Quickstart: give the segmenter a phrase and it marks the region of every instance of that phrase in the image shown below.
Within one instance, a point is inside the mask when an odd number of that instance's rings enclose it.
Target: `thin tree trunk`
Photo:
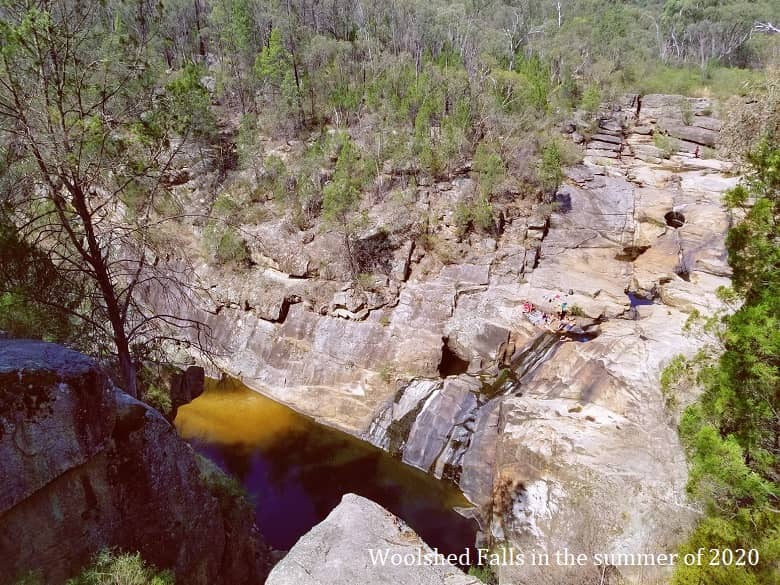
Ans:
[[[137,374],[130,351],[128,338],[125,329],[125,322],[117,295],[95,232],[92,222],[92,217],[87,207],[85,196],[80,186],[72,185],[68,187],[73,197],[73,205],[83,224],[91,264],[106,307],[107,316],[111,326],[120,366],[121,375],[125,391],[133,397],[137,397]]]

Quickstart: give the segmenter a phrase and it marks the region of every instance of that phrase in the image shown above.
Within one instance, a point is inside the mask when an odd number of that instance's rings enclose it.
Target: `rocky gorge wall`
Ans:
[[[377,194],[364,204],[369,223],[358,244],[374,251],[373,283],[353,284],[337,234],[292,229],[281,217],[247,227],[255,267],[240,276],[201,263],[195,268],[211,299],[201,314],[223,350],[216,363],[246,384],[325,423],[358,435],[435,475],[455,480],[475,505],[485,540],[553,551],[564,546],[623,552],[672,549],[683,536],[698,512],[686,502],[686,461],[657,379],[663,367],[677,353],[693,354],[699,343],[681,330],[693,309],[706,315],[720,307],[715,290],[730,283],[724,241],[731,219],[721,203],[722,193],[737,183],[730,164],[712,157],[720,126],[713,101],[675,96],[630,96],[601,110],[595,123],[573,121],[564,130],[585,147],[583,163],[568,169],[551,209],[511,192],[494,201],[497,222],[492,234],[460,235],[454,209],[477,189],[466,168],[442,182],[422,181],[409,193],[400,170],[388,168],[377,178]],[[552,314],[563,300],[578,314],[577,335],[552,334],[528,321],[522,306],[528,301]],[[527,568],[504,568],[503,579],[528,578]],[[657,147],[654,135],[668,138],[672,153]]]
[[[206,584],[257,584],[264,579],[269,567],[268,552],[255,530],[251,511],[216,498],[203,482],[192,450],[159,413],[116,388],[93,360],[57,345],[34,341],[0,339],[0,475],[4,478],[0,502],[0,583],[9,585],[28,572],[37,573],[47,585],[55,585],[78,572],[99,549],[114,547],[130,552],[140,551],[144,559],[160,568],[172,568],[179,583]]]

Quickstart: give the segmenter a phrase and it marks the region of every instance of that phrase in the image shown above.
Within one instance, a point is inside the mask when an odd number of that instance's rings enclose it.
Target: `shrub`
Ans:
[[[453,219],[459,236],[461,237],[468,233],[472,228],[482,231],[487,231],[493,226],[493,208],[485,195],[481,195],[470,201],[462,202],[456,206]]]
[[[694,112],[691,104],[689,100],[683,99],[680,105],[681,116],[684,124],[687,125],[691,125],[693,121],[694,117]]]
[[[212,213],[221,217],[232,217],[237,213],[240,207],[238,203],[227,193],[223,193],[216,198],[212,207]]]
[[[594,85],[592,85],[587,88],[582,97],[580,107],[589,114],[594,114],[599,108],[601,101],[601,93],[598,87]]]
[[[468,574],[469,575],[477,578],[486,585],[498,585],[498,579],[492,566],[488,565],[473,565],[469,567]]]
[[[195,454],[201,480],[209,491],[218,501],[223,512],[227,513],[237,507],[242,508],[251,507],[248,493],[241,483],[234,477],[226,473],[210,460],[199,454]]]
[[[489,197],[494,191],[499,182],[505,177],[506,170],[504,162],[500,154],[495,147],[483,142],[478,145],[474,155],[473,168],[478,178],[481,194],[485,197]]]
[[[656,132],[653,135],[653,140],[654,144],[661,152],[662,157],[668,159],[678,150],[679,146],[678,142],[673,138],[667,135]]]
[[[250,254],[247,245],[245,241],[232,226],[217,223],[212,221],[207,226],[204,232],[203,240],[208,254],[214,262],[220,265],[226,265],[231,264],[237,266],[247,266],[250,262]]]
[[[540,182],[545,191],[549,193],[554,193],[558,188],[563,180],[562,159],[561,152],[556,142],[551,142],[543,148],[541,159],[539,165],[538,174]]]
[[[361,289],[370,289],[374,287],[376,281],[374,275],[368,272],[362,272],[357,275],[356,281],[358,285]]]
[[[172,403],[169,391],[165,388],[155,384],[150,384],[144,393],[143,400],[148,404],[165,415],[169,414],[172,408]]]
[[[148,565],[141,557],[139,553],[121,553],[109,550],[103,550],[94,557],[92,564],[76,577],[68,580],[66,585],[174,585],[174,577],[170,571],[157,572],[154,568]]]
[[[380,368],[378,372],[380,377],[384,383],[388,384],[391,383],[396,376],[396,371],[394,365],[391,363],[384,363]]]
[[[249,252],[245,241],[238,234],[234,229],[230,228],[225,230],[219,240],[215,253],[216,260],[221,264],[231,263],[240,265],[248,263],[249,258]]]

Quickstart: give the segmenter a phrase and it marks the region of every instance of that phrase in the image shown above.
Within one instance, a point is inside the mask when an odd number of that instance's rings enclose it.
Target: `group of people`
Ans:
[[[563,297],[559,294],[551,295],[543,297],[544,302],[554,305],[560,305],[560,310],[555,313],[551,313],[541,310],[528,300],[522,302],[522,311],[525,316],[533,325],[546,328],[552,331],[560,331],[564,330],[569,331],[577,326],[576,320],[572,315],[567,315],[568,303],[565,299],[568,295]],[[573,295],[573,290],[568,292]]]

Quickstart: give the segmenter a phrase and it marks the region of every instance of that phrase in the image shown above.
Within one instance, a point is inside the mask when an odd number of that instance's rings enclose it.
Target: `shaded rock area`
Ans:
[[[252,387],[323,422],[369,440],[419,468],[457,482],[475,506],[485,543],[505,542],[550,551],[566,541],[617,552],[675,549],[696,516],[685,502],[686,465],[671,414],[665,410],[658,380],[662,369],[676,353],[692,355],[700,344],[681,330],[693,310],[707,316],[722,308],[715,291],[731,282],[724,241],[732,219],[721,203],[723,193],[738,183],[732,164],[713,158],[720,126],[714,101],[673,96],[630,96],[601,108],[594,119],[569,124],[571,138],[585,147],[582,163],[569,168],[551,206],[510,191],[493,198],[495,225],[484,231],[463,234],[453,210],[475,194],[476,182],[464,167],[447,180],[407,186],[408,173],[389,170],[381,180],[390,197],[366,198],[363,209],[368,225],[358,237],[360,250],[373,255],[371,279],[351,279],[338,235],[285,230],[281,218],[257,227],[265,256],[277,258],[236,277],[203,263],[196,269],[212,299],[201,315],[225,349],[218,366]],[[565,304],[577,323],[572,333],[553,332],[529,322],[523,308],[529,302],[545,314],[558,314]],[[282,258],[304,257],[310,269],[285,272]],[[592,534],[580,535],[587,510],[601,515]],[[521,567],[501,569],[510,583],[528,578]],[[661,138],[668,141],[671,150],[660,149]]]
[[[373,502],[353,494],[347,494],[327,518],[302,537],[284,558],[273,568],[265,585],[354,585],[359,584],[386,585],[481,585],[480,580],[466,575],[450,563],[429,564],[395,564],[391,561],[392,555],[411,555],[412,560],[432,553],[432,549],[404,522]],[[387,564],[373,563],[369,550],[388,554]]]
[[[29,571],[39,571],[47,585],[60,583],[77,572],[101,548],[114,547],[131,552],[139,551],[149,563],[174,570],[177,582],[199,584],[257,584],[267,575],[269,554],[254,529],[252,511],[213,496],[201,480],[194,453],[159,413],[116,388],[90,358],[50,343],[21,340],[0,340],[0,474],[4,479],[0,502],[0,584],[10,584]]]

